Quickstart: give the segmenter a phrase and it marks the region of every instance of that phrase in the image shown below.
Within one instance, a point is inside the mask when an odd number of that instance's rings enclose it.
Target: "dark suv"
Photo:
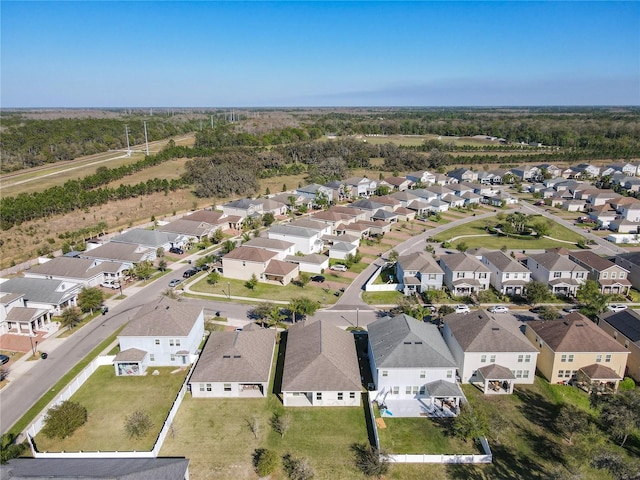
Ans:
[[[183,274],[183,278],[188,278],[196,274],[198,272],[194,269],[187,269]]]
[[[182,255],[184,252],[183,250],[177,247],[171,247],[169,250],[170,254],[171,253]]]

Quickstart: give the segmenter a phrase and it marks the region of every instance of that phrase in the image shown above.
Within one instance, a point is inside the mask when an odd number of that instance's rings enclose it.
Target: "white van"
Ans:
[[[330,269],[336,271],[346,272],[347,271],[347,267],[345,265],[341,264],[336,264],[331,266],[330,265]]]

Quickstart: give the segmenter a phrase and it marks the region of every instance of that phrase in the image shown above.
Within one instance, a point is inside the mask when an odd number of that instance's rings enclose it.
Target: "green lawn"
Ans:
[[[113,366],[101,366],[70,399],[86,407],[88,411],[88,422],[70,437],[64,440],[48,439],[41,434],[35,436],[39,451],[81,451],[151,450],[167,414],[186,376],[187,369],[176,369],[172,367],[152,368],[159,371],[159,375],[153,375],[151,370],[144,376],[116,377]],[[153,428],[147,435],[140,439],[132,439],[127,436],[124,430],[125,417],[137,410],[145,412],[152,418]]]
[[[381,292],[362,292],[362,298],[367,304],[374,305],[394,305],[398,303],[400,299],[404,296],[401,292],[397,291],[385,291]]]

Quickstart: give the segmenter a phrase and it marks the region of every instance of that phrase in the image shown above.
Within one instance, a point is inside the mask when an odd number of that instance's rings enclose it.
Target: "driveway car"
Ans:
[[[4,365],[10,361],[10,358],[8,356],[4,355],[0,355],[0,364]]]
[[[168,286],[170,287],[174,287],[178,285],[181,281],[180,279],[173,279],[169,282]]]
[[[311,281],[315,282],[319,282],[321,283],[325,281],[325,277],[321,275],[316,275],[311,277]]]
[[[455,308],[455,313],[470,313],[470,309],[468,305],[464,305],[463,304],[459,305],[456,305]]]
[[[331,266],[330,265],[330,269],[336,271],[346,272],[347,271],[347,267],[344,265],[340,264],[336,264]]]
[[[627,309],[627,305],[621,304],[612,304],[614,305],[609,305],[607,306],[607,310],[614,312],[619,312]]]
[[[101,283],[100,286],[105,288],[114,289],[118,289],[120,285],[119,283],[113,280],[108,280],[106,281]]]
[[[567,306],[569,307],[564,307],[562,310],[567,313],[579,312],[579,307],[573,306]]]
[[[489,308],[488,311],[492,313],[507,313],[509,312],[509,308],[505,306],[499,305],[498,306],[494,306]]]
[[[177,247],[171,247],[169,250],[170,254],[171,253],[182,255],[184,252],[183,250]]]
[[[197,270],[193,269],[187,269],[183,274],[183,278],[189,278],[197,273]]]

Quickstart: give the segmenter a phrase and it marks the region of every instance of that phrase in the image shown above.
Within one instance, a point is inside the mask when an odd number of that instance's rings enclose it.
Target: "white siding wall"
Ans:
[[[377,390],[382,391],[394,391],[395,387],[398,387],[398,397],[416,397],[412,390],[408,395],[406,392],[406,387],[420,387],[428,383],[439,380],[443,380],[455,383],[455,367],[447,368],[429,368],[425,367],[421,368],[380,368],[377,375],[378,381],[377,386]],[[420,376],[424,373],[424,377]]]

